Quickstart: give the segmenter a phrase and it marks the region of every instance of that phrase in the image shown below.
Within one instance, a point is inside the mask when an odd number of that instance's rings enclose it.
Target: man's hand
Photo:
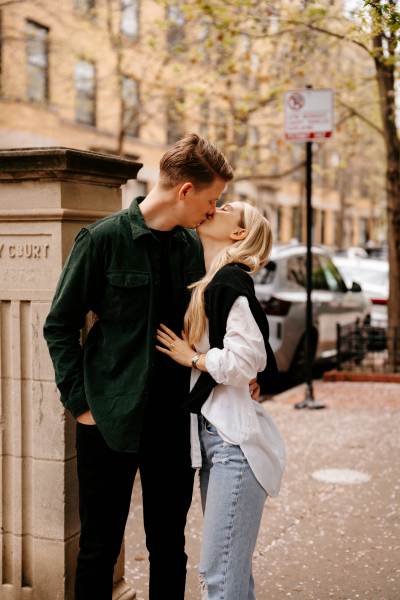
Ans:
[[[90,410],[87,411],[78,416],[76,420],[80,423],[86,425],[96,425],[96,424],[93,418]]]
[[[249,390],[251,394],[252,399],[257,402],[259,402],[260,391],[260,387],[258,383],[257,382],[257,378],[254,378],[254,379],[250,381],[249,388]]]

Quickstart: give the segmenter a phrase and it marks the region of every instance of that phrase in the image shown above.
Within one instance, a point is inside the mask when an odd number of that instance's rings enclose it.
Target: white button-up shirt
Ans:
[[[252,399],[249,390],[249,382],[265,369],[267,359],[264,341],[260,330],[251,312],[247,298],[241,295],[233,304],[228,317],[223,349],[214,348],[210,350],[208,328],[201,341],[196,347],[197,351],[206,354],[206,368],[218,384],[213,390],[203,406],[201,411],[204,416],[217,430],[221,438],[227,443],[240,446],[255,476],[268,495],[274,497],[278,495],[285,463],[285,446],[281,435],[273,419],[263,407]],[[195,469],[201,467],[201,455],[198,431],[198,416],[191,414],[191,433],[192,465]],[[191,379],[191,390],[200,375],[200,371],[192,368]]]

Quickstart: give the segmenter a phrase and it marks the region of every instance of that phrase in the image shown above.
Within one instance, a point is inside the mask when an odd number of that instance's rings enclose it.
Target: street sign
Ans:
[[[305,340],[305,372],[306,388],[305,399],[296,404],[294,408],[301,409],[305,408],[314,409],[320,409],[325,407],[323,403],[314,398],[312,379],[313,366],[315,355],[315,344],[313,340],[312,293],[312,202],[312,140],[319,140],[332,137],[334,129],[334,93],[332,89],[314,89],[309,85],[306,89],[286,91],[284,95],[284,135],[287,140],[293,142],[305,142],[306,150],[306,220],[307,224],[306,281],[306,310],[305,319],[306,323]]]
[[[284,133],[285,139],[293,142],[298,141],[319,140],[332,137],[334,130],[334,93],[333,89],[309,89],[293,90],[285,92],[284,99]]]

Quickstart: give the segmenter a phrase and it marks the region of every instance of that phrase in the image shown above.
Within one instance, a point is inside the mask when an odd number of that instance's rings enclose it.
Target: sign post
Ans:
[[[306,280],[307,299],[306,306],[305,364],[305,376],[306,384],[305,399],[294,406],[298,409],[304,408],[315,409],[326,408],[323,404],[314,399],[312,380],[312,373],[314,354],[312,335],[312,302],[311,298],[312,288],[312,207],[311,203],[312,195],[312,146],[313,140],[322,140],[332,137],[334,128],[333,117],[333,89],[312,89],[310,85],[307,89],[289,91],[285,93],[284,102],[285,126],[285,139],[291,142],[306,142],[306,200],[307,244],[306,265],[307,269]]]

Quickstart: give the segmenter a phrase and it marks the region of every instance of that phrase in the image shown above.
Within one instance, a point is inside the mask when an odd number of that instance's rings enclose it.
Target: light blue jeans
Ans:
[[[202,467],[200,471],[200,482],[201,498],[204,517],[203,536],[199,569],[199,576],[203,600],[255,600],[254,581],[252,573],[252,558],[260,526],[263,509],[267,494],[256,479],[239,445],[227,445],[218,434],[216,429],[204,417],[199,416],[199,428],[202,456]]]

